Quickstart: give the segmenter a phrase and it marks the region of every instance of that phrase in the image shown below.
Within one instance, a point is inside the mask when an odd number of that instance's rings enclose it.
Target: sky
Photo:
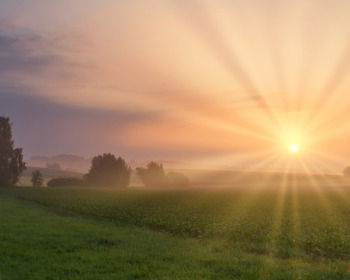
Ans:
[[[345,0],[153,0],[0,0],[0,115],[9,116],[13,122],[16,145],[23,147],[27,157],[35,155],[74,154],[90,157],[103,152],[112,152],[130,159],[163,159],[213,166],[263,168],[298,168],[336,171],[350,163],[349,89],[350,55],[350,2]],[[298,154],[291,154],[288,148],[292,144],[300,146]]]

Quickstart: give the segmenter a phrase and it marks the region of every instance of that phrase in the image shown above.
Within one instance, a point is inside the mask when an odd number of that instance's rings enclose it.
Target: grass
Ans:
[[[217,238],[224,239],[235,247],[249,252],[284,258],[299,258],[307,261],[317,259],[350,261],[350,209],[349,198],[350,192],[345,188],[305,188],[283,187],[276,189],[258,187],[260,188],[235,189],[215,191],[205,190],[153,190],[69,189],[14,189],[8,191],[17,197],[39,203],[55,209],[62,209],[77,213],[111,220],[115,222],[140,226],[175,234],[179,236]]]
[[[24,188],[0,190],[0,279],[210,279],[350,279],[348,268],[350,214],[349,196],[347,189],[301,189],[287,187],[279,189],[257,188],[214,191],[202,190],[174,191],[144,190],[56,189],[40,189]]]

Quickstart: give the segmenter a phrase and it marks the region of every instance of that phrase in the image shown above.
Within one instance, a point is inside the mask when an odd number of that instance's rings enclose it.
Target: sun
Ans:
[[[296,144],[290,144],[289,147],[289,151],[292,153],[297,153],[299,150],[299,146]]]

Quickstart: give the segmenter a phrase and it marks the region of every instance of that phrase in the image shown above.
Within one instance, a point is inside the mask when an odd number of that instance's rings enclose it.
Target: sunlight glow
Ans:
[[[289,151],[292,153],[295,153],[299,151],[299,146],[295,144],[291,144],[289,147]]]
[[[137,150],[157,158],[169,157],[173,160],[203,166],[221,166],[225,168],[262,169],[269,171],[280,170],[284,163],[290,163],[290,172],[303,171],[299,160],[314,172],[341,172],[349,157],[347,136],[350,130],[347,112],[349,105],[350,41],[349,18],[350,1],[343,0],[307,1],[264,1],[254,0],[220,1],[200,0],[176,1],[142,0],[138,1],[114,1],[79,16],[74,16],[74,21],[67,21],[64,13],[58,23],[45,25],[29,12],[26,20],[10,26],[15,38],[30,26],[28,35],[15,41],[21,48],[14,55],[10,48],[5,52],[16,56],[20,50],[22,57],[9,58],[16,64],[1,75],[7,78],[0,83],[15,85],[21,80],[20,88],[30,88],[22,94],[79,109],[78,112],[66,117],[72,131],[82,121],[78,131],[90,132],[82,114],[91,110],[99,116],[93,124],[99,131],[98,143],[93,143],[97,151],[103,146],[132,153]],[[80,139],[79,152],[90,154],[90,149],[82,133],[78,133]],[[35,55],[42,55],[42,62],[26,62],[35,49]],[[57,14],[56,4],[62,9],[60,1],[49,6],[53,16]],[[103,127],[99,123],[103,116],[109,116]],[[37,75],[27,69],[44,71]],[[319,158],[331,156],[328,161]],[[45,31],[47,25],[53,30]],[[80,10],[77,3],[74,11]],[[0,21],[0,32],[4,28]],[[47,60],[51,56],[60,58]],[[41,40],[27,40],[27,37]],[[22,58],[24,63],[16,63]]]

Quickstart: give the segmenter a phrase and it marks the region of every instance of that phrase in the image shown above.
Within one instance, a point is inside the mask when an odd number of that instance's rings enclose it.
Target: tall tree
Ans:
[[[43,185],[43,177],[42,173],[38,170],[32,172],[32,176],[31,180],[33,187],[42,187]]]
[[[9,118],[4,117],[0,117],[0,187],[4,187],[13,186],[19,181],[20,174],[24,171],[26,167],[23,158],[23,152],[21,148],[14,148],[14,142],[12,136],[12,128],[11,123]]]
[[[84,177],[89,185],[107,187],[119,187],[121,188],[126,187],[130,184],[131,168],[127,164],[124,159],[120,157],[116,158],[113,154],[103,154],[93,158],[91,167],[89,173]]]

